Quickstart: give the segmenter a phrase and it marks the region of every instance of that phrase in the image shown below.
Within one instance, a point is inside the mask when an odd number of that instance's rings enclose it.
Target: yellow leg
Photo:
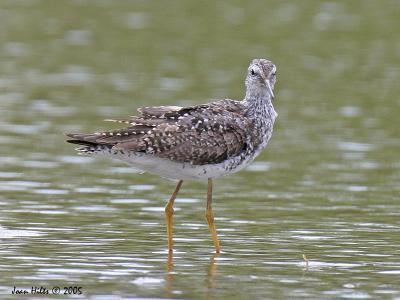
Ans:
[[[212,208],[212,180],[210,177],[208,180],[207,202],[206,213],[206,217],[211,233],[216,253],[220,253],[220,245],[217,234],[216,228],[214,222],[214,218]]]
[[[173,193],[165,208],[165,214],[167,230],[168,247],[168,251],[171,252],[173,251],[173,216],[174,210],[173,208],[174,202],[181,186],[184,180],[180,180],[177,185],[174,192]]]

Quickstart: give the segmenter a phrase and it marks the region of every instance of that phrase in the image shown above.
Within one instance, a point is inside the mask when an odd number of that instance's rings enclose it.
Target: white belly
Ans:
[[[184,163],[174,162],[169,160],[156,157],[152,155],[140,153],[131,153],[130,155],[126,154],[116,153],[112,154],[109,152],[103,151],[105,152],[97,152],[96,155],[111,157],[125,162],[131,165],[136,169],[158,175],[159,176],[171,179],[189,179],[194,180],[220,177],[226,175],[239,171],[248,165],[253,159],[253,157],[246,159],[239,164],[233,163],[236,157],[218,164],[198,165],[193,165],[189,163]]]

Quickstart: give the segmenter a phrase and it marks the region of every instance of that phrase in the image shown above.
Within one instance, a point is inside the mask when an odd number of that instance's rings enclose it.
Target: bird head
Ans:
[[[271,99],[273,99],[274,95],[273,91],[276,80],[276,66],[270,61],[266,59],[253,59],[249,66],[247,75],[246,80],[246,85],[248,89],[250,88],[266,89]]]

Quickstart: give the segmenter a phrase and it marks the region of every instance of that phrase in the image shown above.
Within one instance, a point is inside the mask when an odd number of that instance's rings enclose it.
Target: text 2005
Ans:
[[[81,295],[82,293],[82,287],[78,286],[72,286],[68,287],[63,287],[64,291],[63,295]]]

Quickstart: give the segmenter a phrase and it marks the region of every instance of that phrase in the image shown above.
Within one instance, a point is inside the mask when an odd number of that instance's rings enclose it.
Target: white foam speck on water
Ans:
[[[104,211],[108,212],[112,211],[116,211],[116,209],[112,207],[104,205],[89,205],[85,206],[76,206],[72,208],[72,209],[80,211],[91,212],[104,212]]]
[[[197,229],[204,227],[209,225],[198,223],[200,224],[190,223],[181,223],[180,226],[184,228],[195,230],[199,230]]]
[[[59,210],[37,210],[36,212],[40,214],[49,215],[67,215],[68,213],[67,211]],[[28,210],[24,211],[27,212],[32,213],[32,210]]]
[[[8,256],[9,259],[28,260],[26,261],[43,261],[50,260],[50,258],[44,257],[28,256]]]
[[[36,189],[38,190],[33,190],[34,193],[39,194],[56,195],[64,195],[69,194],[69,192],[68,190],[60,189]]]
[[[81,269],[63,268],[43,268],[36,271],[39,273],[43,272],[44,273],[49,273],[53,274],[56,273],[75,274],[97,274],[101,272],[95,270]]]
[[[0,178],[18,178],[22,176],[23,174],[24,173],[10,172],[0,172]]]
[[[256,221],[244,220],[231,220],[230,223],[237,224],[254,224],[258,223]]]
[[[353,192],[359,192],[368,191],[369,187],[368,189],[368,186],[349,186],[345,189],[348,191]]]
[[[323,294],[328,295],[336,295],[341,298],[346,299],[368,299],[372,298],[368,293],[357,291],[353,291],[349,293],[344,293],[340,291],[334,290],[330,291],[327,291],[323,292]]]
[[[134,283],[132,284],[141,285],[155,285],[162,284],[164,281],[165,280],[160,278],[146,277],[140,277],[130,282]]]
[[[306,236],[296,235],[292,235],[292,238],[295,238],[303,240],[315,241],[320,240],[332,239],[335,237],[323,236]]]
[[[50,185],[47,183],[32,181],[14,180],[10,181],[3,181],[2,184],[5,187],[22,187],[27,188],[25,189],[32,188],[47,187]],[[4,188],[4,190],[7,190],[7,188]]]
[[[176,241],[183,242],[200,242],[205,240],[201,238],[184,238],[174,237],[175,242]]]
[[[355,117],[360,115],[361,114],[361,110],[360,107],[354,106],[344,106],[340,108],[340,114],[345,117]]]
[[[263,264],[272,265],[293,265],[297,266],[306,267],[308,264],[308,268],[312,269],[313,268],[317,269],[324,268],[336,268],[334,267],[341,268],[354,268],[359,267],[365,265],[363,264],[359,263],[355,263],[333,262],[325,262],[313,260],[312,258],[308,257],[307,256],[308,262],[307,264],[304,260],[292,261],[264,261]]]
[[[45,234],[37,231],[25,230],[15,230],[4,228],[4,227],[0,225],[0,238],[7,238],[26,237],[30,237],[41,236]]]
[[[245,170],[247,171],[256,172],[262,172],[267,171],[271,169],[271,163],[267,162],[263,162],[259,161],[258,162],[254,162],[247,167],[246,168]]]
[[[177,203],[196,203],[200,202],[200,199],[190,198],[178,198],[174,201]]]
[[[337,143],[337,147],[341,150],[346,151],[365,152],[370,151],[374,149],[374,145],[372,144],[363,143],[351,142],[346,142],[342,141]]]
[[[109,202],[116,204],[146,204],[150,202],[150,200],[146,199],[114,199]]]
[[[146,185],[142,184],[144,185],[131,185],[130,184],[129,189],[133,190],[142,191],[148,191],[156,189],[154,185]]]
[[[153,212],[164,212],[165,210],[165,208],[163,207],[145,207],[141,208],[142,211]],[[174,211],[179,211],[182,209],[178,208],[174,208]]]
[[[107,189],[102,187],[80,187],[82,188],[78,188],[74,189],[75,192],[82,193],[106,193],[107,191]]]
[[[396,275],[400,275],[400,269],[398,270],[394,270],[380,271],[376,273],[383,274],[387,274]]]
[[[333,239],[334,237],[335,236],[330,236],[322,235],[318,232],[306,230],[293,230],[288,232],[290,232],[292,238],[303,240],[317,241],[320,240]]]

